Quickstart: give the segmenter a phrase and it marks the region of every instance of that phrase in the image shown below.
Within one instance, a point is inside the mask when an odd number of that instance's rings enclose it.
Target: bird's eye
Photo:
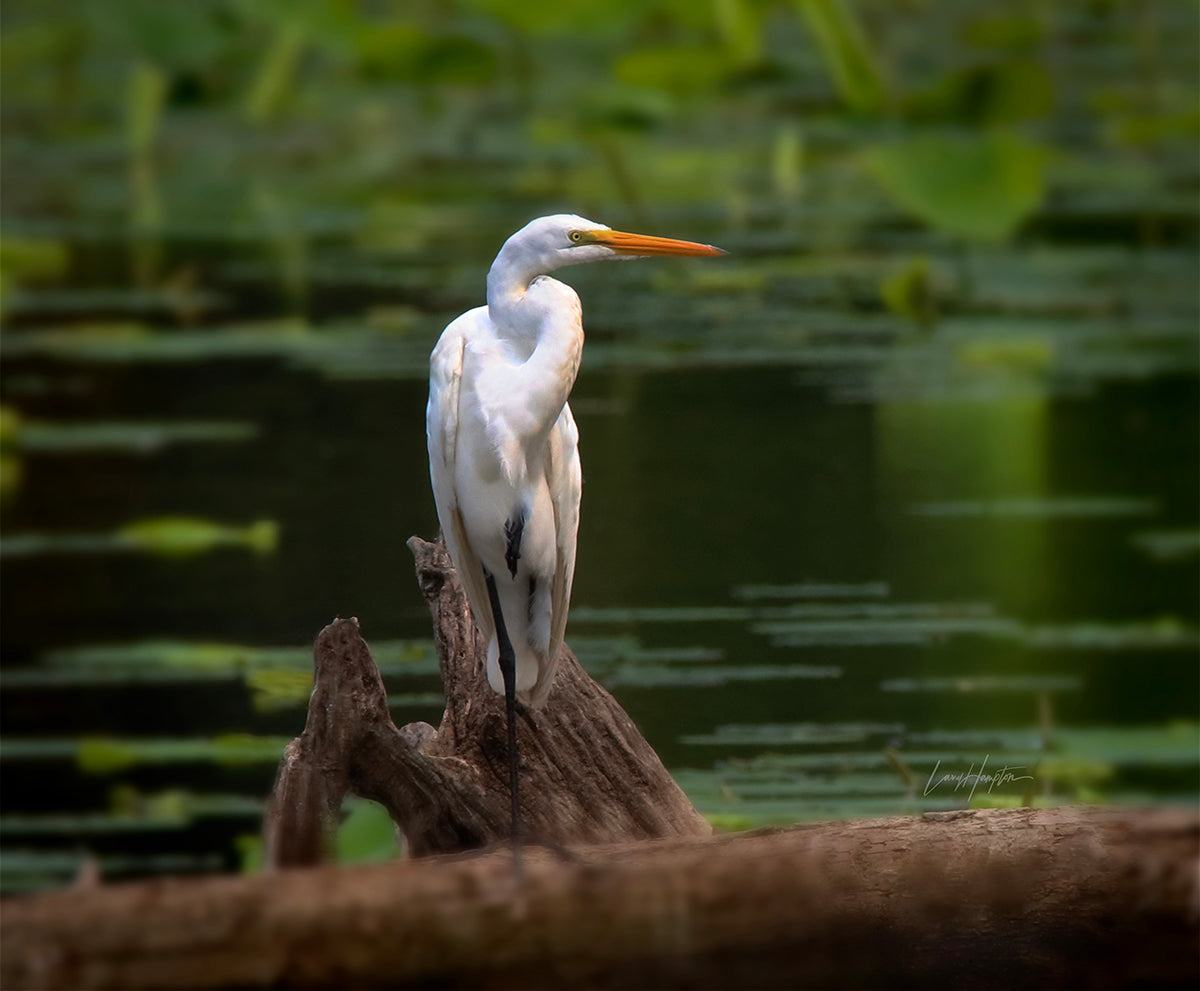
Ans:
[[[579,230],[571,230],[568,234],[569,240],[573,243],[580,243],[583,239],[583,232]]]

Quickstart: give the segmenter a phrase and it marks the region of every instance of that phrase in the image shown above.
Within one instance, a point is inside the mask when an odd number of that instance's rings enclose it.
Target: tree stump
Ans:
[[[439,728],[418,722],[398,729],[390,718],[382,679],[354,619],[337,619],[318,634],[314,652],[315,680],[305,730],[285,751],[266,823],[267,860],[275,868],[318,863],[329,848],[342,799],[347,791],[378,802],[389,811],[413,856],[462,851],[510,838],[506,727],[503,698],[488,685],[485,672],[486,646],[473,625],[466,599],[444,546],[413,537],[408,542],[416,560],[417,580],[431,611],[446,706]],[[708,835],[711,831],[616,700],[587,674],[565,645],[546,707],[522,710],[518,719],[522,820],[531,839],[561,844],[594,844],[640,839]]]

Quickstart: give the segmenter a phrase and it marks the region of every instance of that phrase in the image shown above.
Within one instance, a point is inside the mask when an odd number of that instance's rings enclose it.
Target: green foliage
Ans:
[[[888,310],[922,328],[930,328],[937,320],[937,303],[928,257],[918,256],[908,259],[904,265],[886,276],[880,284],[880,295]]]
[[[127,91],[127,145],[132,156],[142,156],[148,153],[158,132],[166,99],[168,80],[163,70],[153,63],[140,60],[131,68]]]
[[[963,364],[983,368],[1004,368],[1027,373],[1045,373],[1052,367],[1054,356],[1054,345],[1048,338],[1024,335],[995,338],[982,338],[961,344],[956,351],[957,357]]]
[[[931,86],[908,97],[904,103],[904,116],[909,122],[939,124],[952,123],[967,127],[985,127],[1047,117],[1054,110],[1055,96],[1053,83],[1045,67],[1032,58],[970,66],[937,78]]]
[[[221,546],[243,546],[261,554],[273,553],[278,541],[278,526],[274,521],[262,520],[243,528],[233,527],[194,517],[159,517],[137,521],[123,526],[117,533],[118,538],[133,549],[169,558],[180,558],[206,552]]]
[[[275,30],[273,39],[265,50],[246,100],[245,113],[251,121],[260,122],[265,121],[276,115],[292,87],[299,61],[303,53],[307,39],[306,32],[301,24],[293,21],[280,24]]]
[[[999,241],[1009,236],[1039,205],[1045,193],[1045,171],[1048,155],[1046,148],[1011,132],[993,131],[979,134],[927,133],[870,147],[864,153],[865,166],[902,208],[927,222],[962,237],[982,241]]]
[[[258,736],[247,733],[229,733],[208,738],[187,739],[183,738],[131,738],[123,739],[84,737],[77,744],[75,755],[80,770],[87,774],[106,775],[145,765],[165,765],[187,763],[214,763],[219,765],[234,766],[278,762],[288,742],[288,738]]]
[[[396,827],[383,807],[374,802],[363,800],[351,800],[346,803],[350,810],[338,829],[336,840],[336,852],[338,861],[342,863],[371,863],[394,859],[398,853]]]
[[[763,54],[762,21],[763,9],[751,0],[713,0],[713,15],[716,31],[731,59],[737,66],[749,66],[759,62]]]
[[[261,872],[265,864],[264,851],[264,842],[260,833],[239,835],[234,842],[240,859],[240,869],[243,874],[253,874]]]
[[[876,113],[885,109],[888,99],[879,59],[869,46],[864,32],[848,0],[797,0],[798,5],[813,36],[840,95],[849,108],[859,113]]]
[[[0,406],[0,451],[11,449],[17,445],[22,429],[22,418],[18,410],[10,406]]]
[[[465,34],[430,33],[409,22],[395,21],[365,28],[357,34],[356,46],[359,63],[370,78],[399,80],[425,86],[458,85],[484,85],[495,80],[499,67],[499,60],[495,49]]]
[[[614,66],[614,73],[620,81],[634,85],[653,87],[677,94],[694,95],[717,88],[730,72],[732,63],[722,50],[702,45],[677,45],[634,50],[618,59]]]
[[[17,282],[29,279],[58,278],[64,275],[68,265],[69,255],[67,246],[63,241],[40,238],[16,238],[6,235],[0,241],[0,276],[7,282],[11,280]]]
[[[803,132],[795,125],[783,124],[777,130],[771,156],[771,173],[775,188],[783,200],[787,201],[793,199],[803,192],[805,173],[805,144]]]
[[[247,685],[252,691],[254,705],[257,710],[265,712],[294,706],[305,702],[312,690],[313,680],[311,672],[285,669],[263,669],[248,672],[246,676]]]

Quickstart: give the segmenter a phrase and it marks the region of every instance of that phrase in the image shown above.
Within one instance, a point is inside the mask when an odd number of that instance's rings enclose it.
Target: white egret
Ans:
[[[426,425],[432,485],[441,529],[476,623],[488,639],[487,676],[492,687],[506,697],[513,840],[519,833],[515,720],[517,699],[536,707],[543,703],[551,687],[563,641],[575,563],[581,483],[577,428],[567,401],[579,368],[584,340],[581,305],[575,291],[545,274],[568,265],[601,260],[667,255],[711,256],[725,253],[710,245],[621,232],[571,214],[536,218],[504,243],[487,276],[487,305],[467,311],[447,326],[433,351]]]

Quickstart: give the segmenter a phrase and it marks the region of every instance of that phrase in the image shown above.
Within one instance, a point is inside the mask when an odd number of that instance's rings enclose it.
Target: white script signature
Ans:
[[[1015,773],[1026,769],[1024,765],[1014,766],[1003,765],[1000,770],[989,773],[986,770],[990,755],[985,755],[978,773],[973,760],[967,772],[938,774],[941,764],[940,758],[936,763],[926,784],[923,794],[927,796],[938,787],[949,784],[957,791],[969,786],[970,790],[968,800],[973,796],[980,783],[986,784],[986,792],[991,793],[995,787],[1012,782],[1033,780],[1033,775]]]

